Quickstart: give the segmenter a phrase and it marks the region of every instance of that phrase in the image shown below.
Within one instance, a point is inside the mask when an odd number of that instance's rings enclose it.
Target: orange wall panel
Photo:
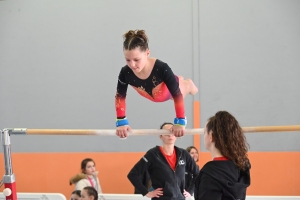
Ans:
[[[193,115],[194,115],[193,117],[194,121],[193,122],[194,128],[200,128],[200,101],[194,101],[193,110],[194,110]],[[199,152],[200,148],[200,134],[196,134],[192,137],[194,137],[194,145],[198,150]]]
[[[69,178],[75,174],[80,172],[80,162],[85,158],[89,157],[94,159],[96,163],[96,167],[99,172],[99,177],[101,184],[104,193],[133,193],[133,188],[127,178],[127,175],[132,166],[145,154],[141,152],[130,153],[12,153],[13,170],[16,176],[17,192],[56,192],[64,194],[68,199],[75,186],[69,186]],[[250,152],[249,157],[252,165],[251,174],[252,183],[247,192],[248,195],[300,195],[300,152]],[[200,156],[199,166],[201,167],[208,161],[212,159],[208,152],[202,152]],[[0,160],[0,173],[4,174],[4,159],[2,154]]]
[[[143,153],[14,153],[12,155],[13,171],[16,177],[17,192],[54,192],[63,193],[68,198],[73,190],[75,185],[69,186],[69,178],[80,172],[80,164],[83,159],[89,157],[95,160],[96,164],[96,168],[99,172],[99,178],[103,192],[108,193],[133,193],[133,188],[127,178],[127,175],[132,166],[145,154]],[[4,174],[4,160],[3,156],[1,155],[0,165],[3,166],[0,170],[0,173]]]

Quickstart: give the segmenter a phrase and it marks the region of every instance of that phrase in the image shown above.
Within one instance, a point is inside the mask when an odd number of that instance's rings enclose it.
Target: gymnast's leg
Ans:
[[[198,89],[195,85],[191,79],[188,79],[184,80],[184,77],[180,76],[178,76],[179,87],[181,92],[183,96],[184,99],[187,94],[195,95],[198,91]]]

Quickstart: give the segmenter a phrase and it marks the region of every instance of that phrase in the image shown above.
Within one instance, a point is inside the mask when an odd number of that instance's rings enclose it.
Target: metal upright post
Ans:
[[[3,181],[6,190],[11,190],[11,194],[8,196],[6,196],[6,200],[17,200],[16,187],[15,175],[13,174],[11,157],[10,142],[10,137],[9,130],[7,129],[5,129],[1,131],[1,137],[3,145],[4,160],[5,166],[5,174],[3,177]]]

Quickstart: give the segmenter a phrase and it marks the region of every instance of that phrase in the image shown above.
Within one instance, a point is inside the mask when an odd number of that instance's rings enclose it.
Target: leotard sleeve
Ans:
[[[126,117],[126,96],[128,85],[124,71],[124,68],[122,68],[118,77],[117,90],[115,98],[115,104],[117,119],[122,119]]]
[[[170,67],[165,63],[163,66],[162,78],[166,85],[173,98],[174,102],[175,110],[177,119],[178,118],[185,118],[184,99],[179,87],[179,80],[176,80],[177,77],[174,74]]]

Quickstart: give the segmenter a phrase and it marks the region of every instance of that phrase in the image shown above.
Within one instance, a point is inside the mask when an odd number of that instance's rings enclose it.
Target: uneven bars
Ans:
[[[38,129],[16,128],[13,129],[9,129],[9,134],[20,135],[18,134],[35,135],[91,135],[112,136],[116,136],[116,130],[112,129],[104,129],[100,130],[96,129]],[[300,131],[300,125],[289,125],[285,126],[268,126],[246,127],[242,127],[244,133],[248,133],[269,132],[283,132]],[[133,129],[128,135],[161,135],[170,134],[169,130],[153,129]],[[203,128],[199,128],[195,129],[185,129],[185,135],[203,134]]]

